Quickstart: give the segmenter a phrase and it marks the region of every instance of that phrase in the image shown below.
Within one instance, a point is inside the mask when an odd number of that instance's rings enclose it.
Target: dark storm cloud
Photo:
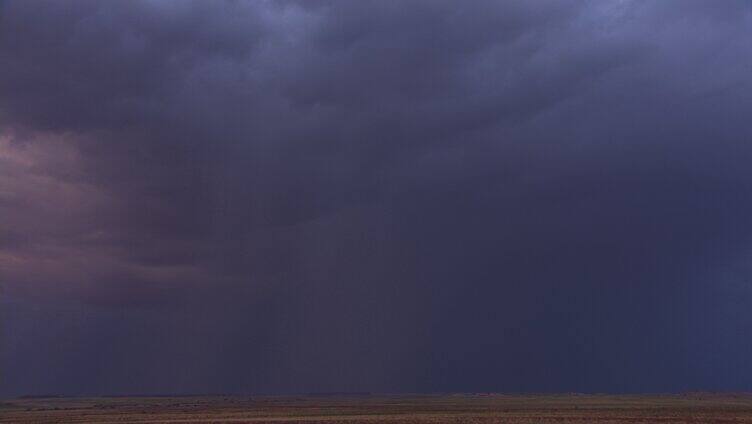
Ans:
[[[0,274],[7,299],[4,364],[20,363],[4,382],[3,392],[92,392],[383,390],[612,390],[746,389],[744,360],[752,346],[734,343],[734,335],[749,330],[750,317],[738,299],[751,299],[746,264],[752,239],[749,129],[752,15],[745,2],[436,2],[19,2],[4,2],[0,11]],[[66,372],[28,374],[31,358],[48,370],[57,366],[35,349],[57,351]],[[92,365],[80,358],[103,357],[94,346],[106,346],[106,358]],[[74,347],[56,347],[59,338],[76,342]]]

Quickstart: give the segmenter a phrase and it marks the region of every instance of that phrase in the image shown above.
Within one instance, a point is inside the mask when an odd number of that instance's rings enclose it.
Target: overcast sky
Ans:
[[[277,1],[9,1],[0,6],[0,397],[33,394],[233,393],[523,391],[650,392],[697,390],[752,390],[752,67],[752,3],[744,1]]]

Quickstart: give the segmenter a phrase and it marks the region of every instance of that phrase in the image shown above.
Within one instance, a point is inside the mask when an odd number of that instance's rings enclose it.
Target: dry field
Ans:
[[[584,395],[530,395],[465,394],[461,395],[389,395],[277,397],[142,397],[9,399],[0,403],[0,423],[121,423],[280,423],[284,422],[331,423],[531,423],[752,423],[752,395],[710,394],[630,396]]]

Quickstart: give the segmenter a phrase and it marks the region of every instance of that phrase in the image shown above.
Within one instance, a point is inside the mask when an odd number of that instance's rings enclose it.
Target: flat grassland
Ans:
[[[454,395],[347,395],[284,397],[259,396],[134,397],[80,398],[23,398],[6,400],[0,403],[0,423],[24,424],[29,423],[277,423],[285,422],[310,423],[513,423],[752,423],[752,394],[623,395],[579,395],[575,394],[547,395],[458,394]]]

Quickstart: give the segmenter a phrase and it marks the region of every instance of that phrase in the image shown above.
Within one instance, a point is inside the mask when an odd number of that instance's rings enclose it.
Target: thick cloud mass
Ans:
[[[0,2],[0,334],[0,395],[356,391],[613,391],[752,390],[752,267],[752,125],[752,8],[743,1],[565,1],[446,2],[440,1],[120,2]]]

